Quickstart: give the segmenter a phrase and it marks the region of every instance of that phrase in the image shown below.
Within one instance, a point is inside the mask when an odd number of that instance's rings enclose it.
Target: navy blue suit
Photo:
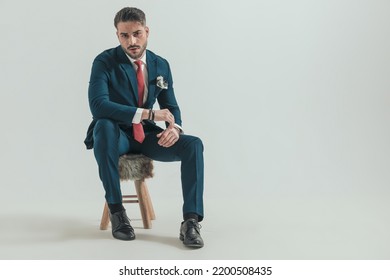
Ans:
[[[144,121],[145,140],[142,144],[134,140],[132,133],[132,120],[138,107],[138,94],[136,73],[129,59],[120,46],[105,51],[96,57],[93,63],[90,80],[88,95],[91,112],[93,116],[93,120],[88,129],[85,143],[88,149],[93,149],[99,169],[99,175],[105,189],[107,202],[111,204],[121,203],[122,199],[118,169],[118,160],[120,155],[127,153],[141,153],[156,161],[181,161],[181,175],[183,199],[183,213],[196,213],[202,221],[203,217],[203,179],[204,175],[203,154],[203,143],[198,137],[182,134],[174,145],[168,148],[162,147],[157,143],[159,139],[156,135],[164,130],[151,121]],[[174,94],[172,77],[168,61],[148,50],[146,50],[146,60],[148,76],[148,96],[143,108],[153,109],[153,104],[157,101],[161,109],[168,109],[174,116],[176,125],[182,125],[180,109]],[[168,88],[164,89],[157,86],[157,79],[160,75],[168,84]]]

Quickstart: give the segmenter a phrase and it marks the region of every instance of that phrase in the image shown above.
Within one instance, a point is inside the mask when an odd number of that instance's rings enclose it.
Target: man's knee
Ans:
[[[193,142],[193,146],[194,145],[198,148],[199,148],[203,151],[204,148],[203,143],[201,139],[197,137],[196,136]]]
[[[185,149],[201,151],[202,153],[204,148],[203,143],[201,139],[195,136],[190,136],[187,140],[184,146]]]

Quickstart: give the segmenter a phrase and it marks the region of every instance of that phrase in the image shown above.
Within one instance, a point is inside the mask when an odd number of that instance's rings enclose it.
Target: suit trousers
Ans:
[[[149,131],[145,131],[145,139],[142,144],[134,140],[132,136],[127,135],[119,126],[115,121],[108,119],[101,119],[97,121],[93,131],[94,143],[93,148],[99,171],[99,175],[105,190],[105,196],[107,203],[111,204],[122,203],[122,197],[118,167],[119,156],[128,153],[141,153],[154,160],[166,162],[181,161],[181,177],[183,201],[183,214],[192,213],[196,213],[201,221],[204,215],[203,204],[204,174],[203,147],[202,141],[198,137],[181,134],[178,141],[172,146],[167,148],[161,146],[157,143],[159,139],[156,135],[163,130],[156,126],[155,130]]]

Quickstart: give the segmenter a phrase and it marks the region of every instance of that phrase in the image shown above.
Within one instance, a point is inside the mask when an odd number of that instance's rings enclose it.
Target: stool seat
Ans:
[[[153,177],[153,161],[149,158],[141,154],[127,154],[120,156],[118,165],[120,180],[123,181],[127,181],[131,180],[134,181],[136,194],[122,195],[122,203],[138,203],[139,205],[144,228],[149,230],[152,226],[151,220],[155,220],[155,214],[145,179]],[[100,226],[100,230],[106,230],[110,221],[109,216],[109,209],[106,201],[104,208]]]

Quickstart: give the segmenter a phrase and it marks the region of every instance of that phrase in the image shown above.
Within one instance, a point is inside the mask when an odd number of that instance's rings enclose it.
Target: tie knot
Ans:
[[[142,62],[141,60],[137,60],[133,62],[138,66],[136,67],[141,68]]]

